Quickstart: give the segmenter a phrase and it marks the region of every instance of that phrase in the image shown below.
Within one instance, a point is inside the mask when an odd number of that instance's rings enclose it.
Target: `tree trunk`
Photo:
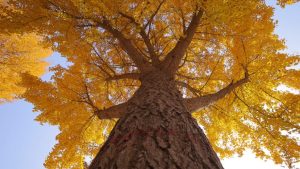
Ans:
[[[89,168],[92,169],[223,169],[219,159],[209,143],[205,135],[191,115],[187,110],[183,102],[182,94],[176,88],[174,80],[165,75],[161,72],[157,71],[149,74],[141,78],[141,86],[134,95],[130,101],[126,113],[121,117],[112,131],[108,139],[95,158]]]

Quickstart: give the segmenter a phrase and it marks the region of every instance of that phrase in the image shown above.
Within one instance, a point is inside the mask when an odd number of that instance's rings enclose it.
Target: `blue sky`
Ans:
[[[45,159],[55,143],[55,136],[59,133],[56,126],[42,125],[35,121],[34,120],[37,114],[36,112],[32,112],[32,105],[22,100],[13,102],[0,105],[0,135],[1,133],[0,146],[1,150],[0,155],[1,168],[6,169],[43,169],[43,163]],[[300,3],[292,6],[287,6],[284,10],[276,6],[275,19],[279,20],[279,23],[276,29],[276,33],[281,37],[286,39],[286,43],[288,47],[287,52],[294,54],[300,54]],[[230,169],[237,169],[242,167],[244,169],[279,169],[283,167],[279,166],[275,166],[271,161],[266,162],[255,158],[249,151],[244,157],[227,159],[223,161],[224,167]],[[65,59],[60,57],[56,52],[54,55],[47,59],[52,65],[61,64],[65,64]],[[48,74],[42,78],[49,80],[51,75]],[[274,5],[274,1],[269,0],[267,2]]]

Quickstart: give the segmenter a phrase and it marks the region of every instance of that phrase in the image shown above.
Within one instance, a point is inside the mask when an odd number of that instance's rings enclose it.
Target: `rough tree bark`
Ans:
[[[219,159],[209,143],[205,135],[191,115],[184,103],[181,93],[177,90],[175,81],[161,71],[157,70],[149,73],[140,78],[141,82],[141,86],[128,103],[127,112],[121,117],[112,131],[108,139],[92,162],[89,169],[223,169]]]

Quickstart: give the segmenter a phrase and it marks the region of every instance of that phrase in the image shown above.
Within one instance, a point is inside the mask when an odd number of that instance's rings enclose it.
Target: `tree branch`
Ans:
[[[111,26],[108,20],[104,19],[103,20],[102,22],[96,22],[100,25],[99,26],[111,33],[120,43],[120,44],[129,56],[137,66],[140,70],[142,72],[147,72],[150,68],[151,70],[151,66],[149,63],[142,55],[134,46],[131,40],[128,39],[124,37],[124,35],[119,31]]]
[[[73,14],[62,8],[58,5],[54,3],[50,0],[46,0],[48,1],[50,5],[54,6],[55,8],[54,10],[50,8],[46,8],[55,12],[61,12],[65,14],[69,17],[76,20],[85,20],[91,22],[89,25],[98,26],[104,29],[110,33],[113,37],[117,39],[122,47],[133,61],[139,69],[142,72],[146,72],[150,70],[151,70],[151,65],[134,46],[133,42],[125,37],[122,32],[113,27],[112,26],[108,20],[103,16],[102,15],[102,20],[96,19],[99,17],[88,17],[84,16],[81,14]]]
[[[194,88],[190,85],[187,83],[180,81],[176,81],[176,83],[177,85],[185,88],[192,92],[195,96],[199,96],[200,92],[200,91]]]
[[[185,35],[186,33],[186,22],[184,14],[182,9],[179,10],[181,11],[179,11],[181,16],[182,22],[182,30],[184,31],[182,31]]]
[[[111,67],[101,56],[101,55],[93,44],[88,43],[91,47],[95,53],[98,58],[99,58],[103,65],[104,65],[114,74],[116,74],[115,70],[112,68]],[[103,71],[109,76],[111,76],[110,73],[108,73],[105,69],[101,67],[102,68],[98,67]],[[98,66],[97,64],[96,66]]]
[[[186,34],[185,34],[181,37],[180,38],[175,46],[167,55],[165,59],[162,64],[163,69],[168,73],[171,75],[173,75],[175,74],[182,59],[185,53],[193,38],[201,19],[204,12],[200,9],[198,9],[194,14],[190,23],[186,31]]]
[[[150,17],[150,18],[147,22],[144,27],[144,29],[151,24],[154,18],[157,14],[161,7],[165,1],[166,0],[162,0],[158,6],[155,11]]]
[[[101,110],[97,110],[94,112],[100,120],[101,119],[106,119],[119,118],[126,112],[127,106],[127,102],[123,103],[122,103],[118,105],[115,105],[106,109]]]
[[[140,76],[140,73],[124,73],[126,74],[122,74],[113,76],[106,78],[106,81],[118,80],[123,79],[133,79],[138,80]]]
[[[189,111],[192,112],[204,107],[205,107],[221,99],[238,87],[248,82],[249,82],[249,75],[247,71],[245,73],[245,77],[242,79],[234,83],[233,82],[229,84],[229,85],[217,92],[212,94],[208,94],[203,96],[192,98],[185,99],[184,101]]]
[[[150,57],[152,61],[155,64],[153,65],[158,65],[159,61],[157,54],[155,52],[153,45],[152,45],[149,37],[146,33],[145,31],[145,27],[143,26],[142,28],[141,26],[133,17],[121,12],[119,12],[120,15],[128,19],[133,23],[134,23],[136,27],[139,31],[139,33],[143,40],[149,52]]]

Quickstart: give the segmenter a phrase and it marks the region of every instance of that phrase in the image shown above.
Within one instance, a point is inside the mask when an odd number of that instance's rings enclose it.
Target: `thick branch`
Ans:
[[[158,65],[160,61],[159,60],[157,54],[156,54],[153,46],[148,36],[145,32],[144,30],[141,30],[140,34],[144,41],[146,45],[150,55],[152,61],[154,65]]]
[[[122,114],[124,114],[127,108],[127,102],[123,103],[122,103],[118,105],[113,106],[109,108],[101,110],[96,110],[95,113],[99,119],[105,119],[120,118]]]
[[[199,10],[195,12],[189,25],[186,31],[186,35],[185,33],[182,38],[181,36],[180,38],[175,46],[167,55],[162,65],[164,70],[168,72],[168,73],[172,75],[176,72],[181,61],[185,53],[193,38],[198,26],[200,22],[200,20],[203,14],[203,10]]]
[[[192,92],[195,96],[199,96],[200,92],[200,91],[194,88],[190,85],[187,83],[180,81],[176,81],[176,83],[177,85],[185,88]]]
[[[231,83],[227,86],[219,91],[215,93],[202,96],[193,98],[189,98],[184,100],[189,111],[192,112],[204,107],[205,107],[223,98],[228,94],[238,87],[248,82],[249,80],[248,73],[246,72],[244,78],[234,83]]]
[[[130,20],[136,27],[140,32],[139,33],[143,40],[149,52],[150,57],[152,61],[155,64],[153,65],[158,65],[159,61],[157,54],[155,52],[153,45],[152,45],[149,37],[146,33],[145,31],[145,27],[143,26],[142,28],[140,25],[133,17],[121,12],[119,12],[121,16],[122,16]]]
[[[111,33],[120,43],[120,44],[129,56],[134,62],[140,70],[142,72],[147,72],[150,68],[151,70],[151,66],[149,63],[142,55],[134,46],[131,40],[128,39],[124,37],[124,35],[119,31],[111,26],[108,20],[105,19],[104,18],[102,22],[97,22],[101,27]]]
[[[140,76],[140,74],[138,73],[124,73],[126,74],[122,74],[109,77],[105,80],[110,81],[115,80],[128,79],[133,79],[138,80]]]

